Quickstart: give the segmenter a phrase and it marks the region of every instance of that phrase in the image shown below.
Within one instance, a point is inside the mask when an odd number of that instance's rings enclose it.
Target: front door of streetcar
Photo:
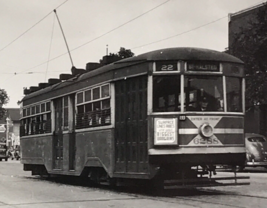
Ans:
[[[55,128],[54,128],[55,130],[53,136],[53,169],[62,169],[63,165],[63,135],[62,122],[63,108],[62,103],[63,105],[62,98],[60,98],[55,100],[54,99],[55,119],[55,124],[54,122]]]
[[[115,173],[146,173],[148,170],[148,162],[147,139],[147,76],[141,76],[139,77],[126,79],[126,80],[117,81],[115,84],[115,130]]]

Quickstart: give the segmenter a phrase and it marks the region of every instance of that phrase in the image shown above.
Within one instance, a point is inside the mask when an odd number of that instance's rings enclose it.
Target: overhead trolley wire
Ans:
[[[77,50],[77,49],[82,47],[102,37],[122,27],[145,15],[158,8],[169,2],[171,0],[168,0],[164,2],[143,13],[128,21],[120,25],[105,33],[85,43],[77,47],[72,49],[71,51]]]
[[[152,42],[139,46],[133,48],[131,49],[135,49],[150,45],[160,42],[176,37],[182,35],[193,31],[201,28],[214,23],[219,21],[229,16],[225,16],[223,17],[222,17],[213,21],[207,23],[191,29],[177,34],[171,36],[158,40]]]
[[[154,7],[147,11],[124,23],[112,29],[97,37],[89,41],[85,42],[85,43],[74,48],[69,51],[71,52],[80,48],[98,39],[99,39],[104,36],[122,27],[139,18],[160,7],[169,2],[171,0],[168,0]],[[49,60],[48,61],[50,62],[67,54],[69,53],[67,52],[62,54],[61,54]],[[47,61],[45,62],[41,63],[33,67],[29,68],[26,70],[25,71],[33,69],[43,65],[47,63]]]
[[[50,12],[46,15],[40,20],[36,23],[33,25],[28,29],[12,41],[2,48],[1,47],[0,52],[2,51],[12,44],[28,32],[37,25],[41,22],[52,13],[54,12],[52,11]],[[56,9],[60,7],[68,1],[69,0],[66,0],[58,6],[57,5]]]
[[[128,21],[122,24],[103,34],[89,41],[70,50],[71,51],[77,50],[78,49],[100,38],[116,30],[133,21],[141,17],[150,12],[163,5],[170,1],[171,0],[168,0],[147,11]],[[152,42],[139,46],[132,48],[133,49],[140,48],[145,46],[150,45],[167,40],[184,34],[188,33],[206,26],[212,24],[225,18],[229,16],[225,16],[215,20],[199,26],[183,32],[158,40]],[[67,54],[67,52],[66,52],[48,60],[48,61],[41,63],[33,67],[27,69],[21,72],[29,71],[28,70],[34,69],[45,64],[61,57]],[[64,4],[67,0],[60,5],[60,6]],[[52,13],[51,11],[49,14]]]

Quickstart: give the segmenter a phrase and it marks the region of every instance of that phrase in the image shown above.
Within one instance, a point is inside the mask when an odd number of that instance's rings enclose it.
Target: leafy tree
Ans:
[[[121,47],[118,53],[111,53],[107,56],[104,56],[103,59],[100,60],[100,64],[102,65],[106,64],[105,63],[104,59],[106,58],[107,59],[108,57],[108,61],[105,62],[110,63],[111,63],[122,59],[134,56],[134,54],[130,49],[126,49],[123,47]]]
[[[130,49],[126,49],[122,47],[121,46],[119,53],[118,51],[118,56],[123,59],[126,58],[131,57],[135,56],[134,55],[133,51],[132,53]]]
[[[230,49],[232,54],[238,57],[245,62],[246,83],[246,102],[249,107],[256,104],[267,104],[267,57],[266,59],[267,51],[267,4],[265,3],[258,11],[255,19],[251,19],[246,26],[240,28],[240,32],[235,34],[233,43]]]
[[[7,115],[6,114],[6,111],[3,107],[3,105],[7,104],[9,100],[9,98],[5,90],[4,89],[0,89],[0,119],[4,117],[3,116]]]

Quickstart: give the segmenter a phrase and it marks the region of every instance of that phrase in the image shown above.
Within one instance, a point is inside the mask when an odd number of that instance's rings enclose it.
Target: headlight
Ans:
[[[204,137],[208,138],[212,136],[214,134],[214,130],[212,126],[210,124],[206,123],[204,123],[204,124],[200,126],[199,130],[201,135]]]

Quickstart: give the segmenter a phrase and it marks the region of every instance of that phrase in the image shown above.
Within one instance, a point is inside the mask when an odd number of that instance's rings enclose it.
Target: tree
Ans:
[[[118,53],[111,53],[107,56],[104,56],[103,59],[100,59],[100,64],[103,65],[111,63],[122,59],[134,56],[134,54],[130,49],[126,49],[123,47],[121,47]]]
[[[0,119],[4,118],[2,117],[6,115],[6,111],[3,107],[3,105],[7,104],[9,100],[9,98],[5,90],[4,89],[0,89]]]
[[[118,56],[123,59],[126,58],[131,57],[135,56],[134,55],[133,51],[132,53],[130,49],[126,49],[122,47],[121,46],[119,53],[118,51]]]
[[[233,43],[231,47],[231,53],[239,58],[244,61],[245,65],[246,81],[246,102],[248,106],[259,104],[267,104],[267,60],[266,56],[267,52],[267,4],[265,3],[258,11],[255,19],[251,19],[245,27],[241,27],[239,32],[235,34]]]

